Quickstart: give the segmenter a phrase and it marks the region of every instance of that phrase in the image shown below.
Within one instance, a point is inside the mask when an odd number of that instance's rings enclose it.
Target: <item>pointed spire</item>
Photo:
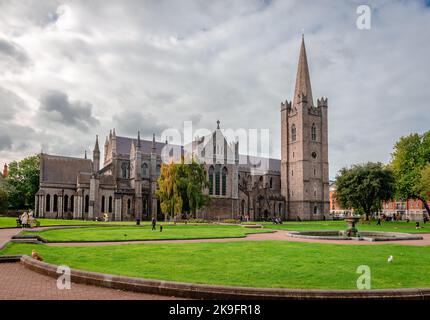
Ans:
[[[108,136],[106,136],[105,142],[105,146],[108,146]]]
[[[117,138],[116,137],[116,132],[114,127],[113,129],[113,137]]]
[[[220,129],[220,122],[221,121],[217,120],[217,129]]]
[[[153,133],[152,146],[152,151],[154,154],[156,149],[155,140],[155,133]]]
[[[96,152],[100,152],[98,140],[98,135],[96,135],[96,139],[95,146],[93,151]]]
[[[297,71],[295,88],[293,100],[293,105],[296,107],[301,100],[302,96],[306,96],[306,99],[309,106],[313,106],[313,101],[311,85],[306,51],[304,39],[304,35],[302,32],[302,38],[300,51]]]
[[[138,131],[137,146],[138,150],[139,148],[140,150],[141,146],[140,131]]]
[[[84,154],[84,159],[87,159],[87,152],[85,149]]]

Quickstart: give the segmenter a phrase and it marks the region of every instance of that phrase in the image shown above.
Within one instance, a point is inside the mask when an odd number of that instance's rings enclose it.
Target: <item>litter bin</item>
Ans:
[[[140,220],[138,217],[136,220],[136,225],[140,225]]]

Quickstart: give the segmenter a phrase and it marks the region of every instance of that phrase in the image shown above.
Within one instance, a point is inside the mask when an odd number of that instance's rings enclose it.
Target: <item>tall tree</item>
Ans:
[[[198,163],[193,157],[186,165],[183,158],[181,164],[179,164],[178,177],[180,182],[179,187],[184,206],[183,208],[185,213],[190,214],[195,218],[198,209],[208,204],[210,200],[209,196],[203,192],[209,185],[204,167],[203,165]]]
[[[336,178],[336,198],[342,206],[353,210],[359,214],[366,214],[367,219],[370,214],[380,210],[382,201],[390,200],[395,189],[394,176],[390,169],[384,166],[380,163],[370,163],[355,165],[350,168],[342,168]]]
[[[6,180],[9,197],[9,201],[11,206],[16,209],[34,207],[35,195],[39,187],[39,175],[40,171],[39,167],[40,159],[39,154],[25,158],[18,162],[14,161],[9,164],[9,172]]]
[[[191,214],[195,217],[196,211],[200,208],[208,204],[210,197],[203,192],[208,185],[208,183],[203,165],[198,163],[194,158],[189,163],[185,163],[183,157],[181,162],[176,164],[172,162],[168,164],[162,164],[160,177],[158,181],[159,185],[159,190],[157,190],[157,196],[159,197],[163,213],[173,217],[182,213]]]
[[[176,215],[181,213],[182,209],[183,202],[180,194],[178,188],[178,178],[177,180],[178,167],[172,161],[168,164],[162,164],[158,181],[159,188],[156,192],[157,196],[159,197],[161,208],[166,220],[168,216],[175,217]]]
[[[423,188],[427,187],[422,182],[422,175],[426,166],[430,163],[430,130],[422,135],[414,134],[400,138],[395,145],[390,165],[394,173],[396,180],[396,197],[406,199],[410,198],[414,199],[418,199],[422,201],[428,214],[430,214],[430,209],[427,202],[430,198]]]
[[[8,197],[9,197],[7,187],[5,180],[1,174],[0,175],[0,212],[4,210],[8,209],[9,204]]]
[[[423,168],[423,169],[421,173],[421,177],[420,186],[421,195],[426,199],[430,199],[430,163]]]

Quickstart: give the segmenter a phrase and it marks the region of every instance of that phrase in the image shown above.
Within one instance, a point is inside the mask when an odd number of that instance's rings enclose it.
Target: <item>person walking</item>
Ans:
[[[154,216],[152,219],[152,229],[153,231],[156,230],[156,220]]]
[[[377,224],[375,225],[381,226],[381,219],[382,218],[378,217]]]

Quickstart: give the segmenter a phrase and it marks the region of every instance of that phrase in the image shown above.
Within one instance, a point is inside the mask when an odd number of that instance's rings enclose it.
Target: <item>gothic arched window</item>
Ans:
[[[217,164],[215,168],[215,195],[220,195],[220,187],[221,169],[221,165]]]
[[[50,194],[47,194],[46,199],[46,208],[45,206],[46,212],[50,212],[50,204],[51,198]]]
[[[156,167],[156,173],[158,177],[160,175],[161,167],[162,166],[158,165]]]
[[[70,198],[70,207],[72,214],[74,211],[74,198],[73,194]]]
[[[53,212],[57,212],[58,210],[58,196],[55,194],[53,198]]]
[[[228,171],[226,167],[224,167],[222,171],[222,195],[226,196],[227,182],[227,177]]]
[[[312,141],[316,141],[317,136],[317,132],[315,124],[312,124],[311,131],[311,139]]]
[[[112,196],[110,196],[108,200],[108,212],[111,213],[112,213]]]
[[[147,178],[148,176],[148,165],[145,163],[143,163],[141,167],[141,175],[143,178]]]
[[[121,165],[122,178],[127,179],[129,178],[129,164],[125,162]]]
[[[274,188],[273,187],[273,181],[271,176],[269,183],[270,185],[270,189]]]
[[[105,196],[102,196],[101,201],[101,212],[104,213],[105,211]]]
[[[212,195],[213,195],[213,188],[214,172],[214,168],[212,165],[209,169],[209,194]]]
[[[68,201],[69,203],[68,199],[69,201],[68,195],[65,195],[64,198],[64,203],[63,210],[64,212],[68,212]]]
[[[86,195],[85,198],[84,208],[84,212],[87,213],[89,212],[89,195]]]
[[[292,141],[296,141],[296,128],[295,124],[293,124],[291,130],[291,139]]]

